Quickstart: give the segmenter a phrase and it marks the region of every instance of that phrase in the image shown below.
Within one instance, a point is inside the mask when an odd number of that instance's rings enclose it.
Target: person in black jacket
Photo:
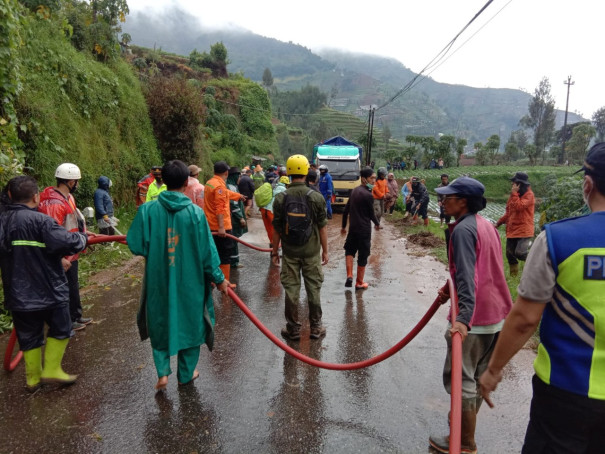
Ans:
[[[0,215],[0,264],[6,309],[11,311],[19,344],[25,359],[27,389],[33,392],[43,383],[56,383],[69,384],[74,383],[77,377],[66,373],[62,370],[61,363],[69,339],[72,333],[72,326],[69,308],[69,288],[60,258],[82,251],[87,244],[87,235],[77,232],[70,232],[58,225],[54,219],[37,211],[40,196],[36,180],[28,176],[19,176],[10,180],[3,194],[3,209]],[[44,343],[44,323],[49,325],[43,369],[41,348]]]
[[[245,212],[246,218],[250,218],[250,211],[253,205],[255,185],[250,175],[251,171],[247,168],[241,175],[238,184],[238,188],[240,193],[244,195],[246,199],[244,203],[245,208]]]
[[[412,177],[412,190],[411,197],[414,201],[410,211],[414,214],[412,224],[416,224],[419,214],[422,218],[426,227],[429,224],[428,215],[429,193],[425,186],[418,177]]]
[[[353,261],[356,253],[358,253],[357,268],[356,290],[364,290],[368,288],[368,283],[364,282],[365,269],[370,252],[371,244],[371,221],[378,227],[379,222],[374,211],[374,199],[372,193],[372,189],[376,179],[376,175],[372,168],[366,167],[360,171],[361,181],[361,186],[356,187],[352,192],[343,212],[341,233],[346,234],[347,218],[350,217],[350,227],[344,246],[346,258],[346,269],[347,275],[345,287],[352,287],[353,279]]]

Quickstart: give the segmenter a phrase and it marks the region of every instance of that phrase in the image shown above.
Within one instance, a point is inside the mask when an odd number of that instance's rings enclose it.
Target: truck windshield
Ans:
[[[318,163],[328,166],[328,170],[334,180],[349,180],[354,181],[359,178],[359,173],[360,169],[358,160],[351,161],[341,160],[322,160]]]

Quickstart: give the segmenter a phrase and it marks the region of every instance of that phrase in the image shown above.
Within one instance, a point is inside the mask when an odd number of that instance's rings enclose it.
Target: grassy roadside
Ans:
[[[384,218],[389,222],[394,224],[405,237],[409,237],[424,232],[428,232],[437,238],[442,240],[439,245],[427,248],[427,254],[436,258],[442,263],[447,264],[447,252],[445,246],[445,229],[440,227],[439,223],[429,219],[428,228],[423,225],[421,219],[416,226],[407,223],[403,223],[404,216],[402,212],[394,211],[393,215]],[[499,229],[503,253],[504,270],[509,290],[514,301],[517,295],[517,289],[524,264],[524,262],[520,262],[519,275],[512,277],[509,274],[509,266],[505,254],[505,248],[506,238],[504,232],[506,226],[501,226]]]

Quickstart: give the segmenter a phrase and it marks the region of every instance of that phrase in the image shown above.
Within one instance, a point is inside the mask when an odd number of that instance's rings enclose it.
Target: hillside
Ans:
[[[265,67],[271,70],[276,88],[280,90],[297,90],[308,84],[317,86],[330,97],[329,107],[355,115],[365,121],[368,106],[382,104],[416,75],[397,60],[371,55],[356,54],[337,50],[322,51],[319,56],[302,46],[256,35],[246,30],[229,30],[215,31],[203,29],[195,18],[180,9],[167,10],[160,20],[143,14],[135,14],[128,18],[123,30],[131,34],[136,44],[161,47],[165,50],[187,56],[195,47],[199,51],[208,50],[211,44],[222,41],[229,50],[230,72],[240,72],[254,80],[261,81]],[[449,134],[466,138],[469,144],[485,140],[494,133],[508,139],[511,131],[518,129],[519,119],[526,114],[531,95],[520,90],[491,88],[477,88],[460,85],[443,84],[427,78],[411,91],[380,111],[375,120],[377,129],[387,125],[395,138],[403,141],[406,135],[426,135]],[[571,112],[568,120],[571,124],[582,119]],[[563,125],[563,112],[558,111],[557,128]]]

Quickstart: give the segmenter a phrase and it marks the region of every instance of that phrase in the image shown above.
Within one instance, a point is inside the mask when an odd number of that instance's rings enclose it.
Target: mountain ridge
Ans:
[[[274,79],[274,84],[280,91],[297,90],[307,84],[316,86],[329,95],[329,106],[340,111],[354,114],[361,118],[367,115],[367,108],[372,105],[382,105],[417,75],[395,58],[326,48],[316,52],[301,45],[261,36],[245,29],[229,30],[213,30],[202,26],[198,20],[183,10],[172,8],[162,15],[161,22],[148,14],[136,13],[128,17],[123,29],[132,35],[133,43],[150,47],[159,45],[164,50],[187,56],[194,49],[207,52],[212,44],[222,41],[228,50],[229,72],[240,72],[246,77],[261,83],[264,69],[269,67]],[[440,83],[427,76],[415,88],[377,112],[376,127],[388,126],[393,136],[403,141],[406,135],[427,135],[450,134],[466,138],[470,146],[477,141],[485,141],[493,134],[500,135],[503,144],[511,132],[519,128],[519,120],[525,115],[532,95],[517,89],[484,87],[480,88],[457,84]],[[585,120],[571,111],[568,115],[568,123]],[[562,127],[564,112],[557,110],[557,127]]]

